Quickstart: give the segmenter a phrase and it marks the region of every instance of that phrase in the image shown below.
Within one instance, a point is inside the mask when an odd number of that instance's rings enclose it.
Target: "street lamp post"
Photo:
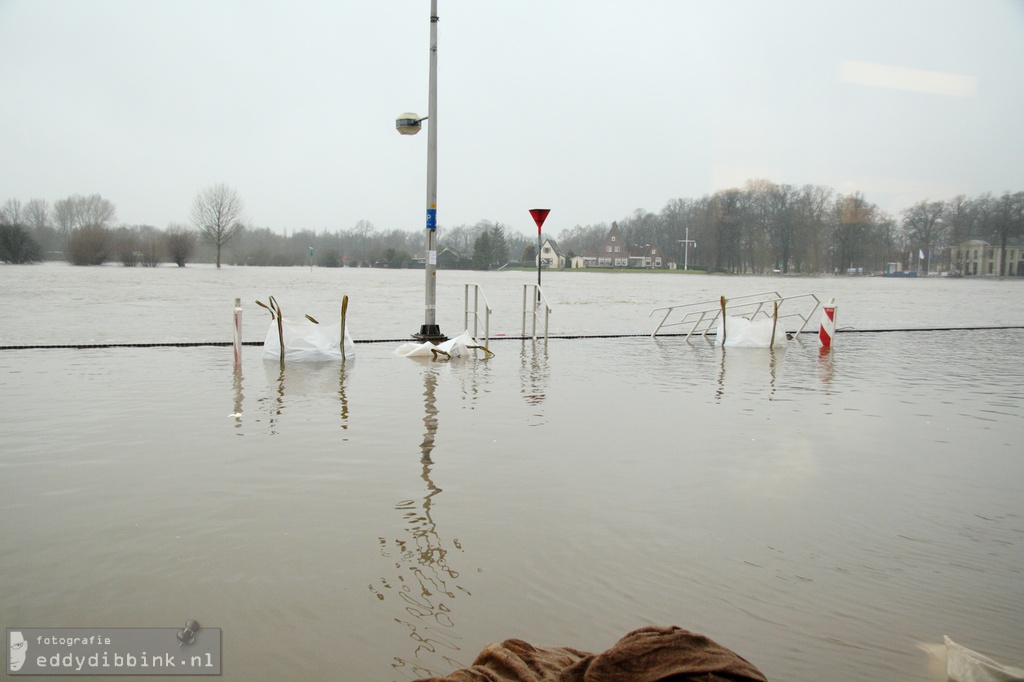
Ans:
[[[425,319],[420,331],[412,336],[422,342],[441,342],[447,339],[441,332],[436,322],[436,276],[437,254],[436,238],[437,218],[437,28],[438,21],[437,8],[437,0],[431,0],[430,23],[429,81],[428,102],[428,117],[420,118],[414,113],[403,113],[396,121],[396,128],[401,134],[413,135],[420,131],[422,120],[429,120],[427,160],[426,236],[425,286]]]

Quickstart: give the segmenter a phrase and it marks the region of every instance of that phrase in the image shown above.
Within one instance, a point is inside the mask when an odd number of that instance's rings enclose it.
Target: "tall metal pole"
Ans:
[[[538,227],[537,256],[537,279],[538,291],[537,300],[540,301],[541,272],[541,255],[542,241],[541,228]]]
[[[551,209],[530,209],[530,213],[534,220],[538,229],[537,252],[537,273],[538,277],[537,296],[537,302],[540,302],[541,293],[540,289],[541,281],[541,258],[542,236],[542,226]]]
[[[693,240],[689,240],[688,235],[688,228],[687,226],[684,240],[676,240],[684,244],[684,271],[688,271],[688,250],[691,243],[696,247],[696,242]]]
[[[436,322],[436,276],[437,250],[436,241],[437,215],[437,25],[438,21],[437,0],[431,0],[430,21],[429,87],[428,100],[428,138],[426,220],[425,307],[425,321],[419,333],[413,336],[422,341],[438,342],[446,340]]]

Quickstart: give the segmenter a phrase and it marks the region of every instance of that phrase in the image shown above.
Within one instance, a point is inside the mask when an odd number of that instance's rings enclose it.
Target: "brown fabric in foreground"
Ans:
[[[488,645],[478,656],[471,667],[458,670],[445,677],[426,678],[417,682],[659,682],[692,680],[742,682],[767,682],[763,674],[750,663],[735,653],[704,636],[675,627],[652,627],[640,628],[628,634],[604,653],[594,654],[566,647],[535,646],[518,639],[510,639],[498,644]]]

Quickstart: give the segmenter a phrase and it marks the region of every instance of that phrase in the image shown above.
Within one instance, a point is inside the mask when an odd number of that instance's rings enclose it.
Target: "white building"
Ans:
[[[1010,276],[1024,276],[1024,256],[1020,243],[1008,244],[1006,248],[1005,271],[1001,272],[1004,263],[1002,249],[983,240],[974,239],[952,246],[950,252],[952,269],[961,273],[966,276],[997,276],[1001,275]]]

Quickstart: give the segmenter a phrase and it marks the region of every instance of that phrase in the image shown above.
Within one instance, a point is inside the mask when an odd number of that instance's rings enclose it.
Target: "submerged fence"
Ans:
[[[0,345],[0,351],[21,350],[87,349],[122,348],[181,348],[204,347],[233,347],[233,341],[198,341],[196,342],[142,342],[43,344],[17,345]],[[999,326],[943,327],[908,328],[858,329],[849,327],[836,330],[837,335],[858,333],[867,334],[931,332],[961,332],[1003,330],[1024,330],[1024,325],[1005,325]],[[548,339],[557,340],[611,339],[651,337],[650,332],[637,333],[579,334],[550,335]],[[379,338],[375,339],[354,339],[355,344],[404,343],[408,342],[409,338]],[[490,341],[520,341],[535,340],[531,335],[523,336],[499,336],[491,337]],[[658,339],[684,338],[689,336],[685,333],[659,333]],[[244,346],[262,346],[264,341],[247,341],[240,344]],[[818,330],[804,330],[801,335],[816,335]],[[707,336],[714,337],[713,331]]]

